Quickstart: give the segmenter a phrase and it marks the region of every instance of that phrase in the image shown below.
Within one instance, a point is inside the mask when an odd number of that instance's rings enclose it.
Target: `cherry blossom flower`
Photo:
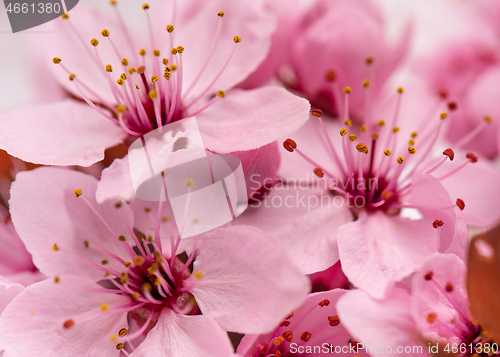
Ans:
[[[395,353],[398,347],[408,348],[405,353],[402,349],[398,355],[413,356],[430,355],[429,347],[439,345],[431,352],[454,352],[461,356],[488,356],[487,346],[491,346],[491,342],[482,330],[477,321],[473,319],[470,312],[465,283],[466,271],[465,263],[454,254],[435,254],[429,258],[412,280],[411,292],[401,288],[394,288],[385,300],[374,300],[361,290],[350,291],[340,299],[337,306],[341,320],[349,331],[360,338],[366,346],[390,346]],[[374,356],[381,356],[386,353],[380,350],[370,353]],[[424,349],[417,350],[422,344]]]
[[[11,209],[13,222],[35,263],[49,279],[29,286],[10,303],[0,318],[0,348],[5,350],[5,357],[42,355],[65,356],[77,354],[100,355],[164,356],[168,355],[231,356],[233,352],[226,330],[244,333],[265,333],[280,321],[282,316],[302,302],[309,290],[309,282],[288,260],[280,245],[253,227],[227,227],[181,242],[176,227],[171,224],[169,208],[160,204],[156,209],[147,202],[135,200],[130,206],[119,200],[107,201],[99,206],[95,200],[96,178],[77,172],[58,168],[40,168],[33,171],[19,174],[12,187]]]
[[[350,335],[339,316],[336,308],[337,302],[347,291],[339,289],[335,289],[330,291],[311,294],[303,304],[285,317],[281,323],[270,333],[261,335],[246,335],[242,340],[237,350],[238,355],[246,357],[259,357],[264,356],[269,357],[310,356],[321,356],[325,354],[332,354],[350,356],[354,355],[367,356],[363,351],[358,351],[358,343]]]
[[[115,16],[104,11],[99,12],[82,4],[58,20],[46,25],[50,29],[55,26],[56,36],[45,44],[45,51],[51,55],[40,57],[53,60],[54,76],[72,97],[65,101],[23,109],[5,116],[1,120],[0,146],[12,155],[31,162],[53,165],[73,165],[88,166],[102,159],[104,149],[114,146],[130,137],[139,137],[154,129],[183,118],[197,116],[205,145],[214,152],[223,153],[256,150],[275,141],[281,134],[296,131],[307,119],[308,103],[281,88],[268,87],[247,91],[232,88],[247,77],[265,57],[269,48],[270,36],[275,26],[273,18],[261,5],[251,1],[193,1],[156,2],[132,9],[111,1]],[[121,11],[133,11],[131,19],[138,20],[141,11],[144,20],[142,26],[121,15]],[[275,147],[267,153],[277,156]]]

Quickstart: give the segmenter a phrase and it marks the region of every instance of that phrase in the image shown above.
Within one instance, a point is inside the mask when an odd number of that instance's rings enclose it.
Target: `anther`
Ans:
[[[322,110],[318,109],[313,109],[315,110],[312,110],[311,114],[313,115],[311,116],[320,117],[322,116]]]
[[[360,126],[360,131],[362,132],[366,132],[367,128],[367,126],[363,124],[363,125]]]
[[[436,228],[440,227],[444,225],[444,222],[441,220],[436,220],[432,223],[433,227],[433,228],[438,229]]]
[[[340,320],[338,316],[329,316],[328,319],[330,326],[338,326],[340,324]]]
[[[113,69],[111,64],[107,64],[106,67],[106,72],[113,72]]]
[[[457,103],[455,102],[449,102],[447,105],[448,109],[451,111],[453,111],[457,109]]]
[[[278,346],[284,341],[284,337],[282,336],[278,336],[278,338],[277,336],[273,342],[274,346]]]
[[[226,97],[225,96],[225,92],[223,90],[219,90],[218,92],[217,90],[217,96],[221,97],[222,98]]]
[[[365,81],[364,79],[363,83],[362,81],[363,87],[368,88],[370,87],[370,81],[366,79]]]
[[[166,67],[168,65],[169,61],[167,58],[163,58],[162,62]]]
[[[98,46],[99,42],[96,38],[92,38],[94,39],[91,39],[90,44],[94,46],[94,47]]]
[[[176,48],[175,47],[171,49],[171,54],[174,55],[178,53],[176,52],[178,52]]]
[[[350,119],[346,119],[344,122],[344,124],[350,127],[352,126],[352,121]]]
[[[282,321],[279,326],[282,327],[288,327],[290,324],[290,322],[288,321]]]
[[[288,316],[287,315],[285,319],[287,319],[287,320],[294,316],[294,312],[292,310]]]
[[[178,53],[182,54],[184,51],[184,47],[182,46],[177,46],[177,49]]]
[[[351,141],[355,141],[357,139],[356,135],[352,134],[350,135],[349,136],[349,140]]]
[[[484,120],[489,124],[493,122],[493,119],[489,116],[485,116]]]
[[[134,265],[138,266],[142,266],[145,262],[145,259],[141,256],[136,256],[138,255],[134,256],[132,260],[133,260]]]
[[[448,113],[444,112],[440,114],[440,119],[443,120],[447,118],[447,114]]]
[[[177,69],[177,65],[176,64],[172,64],[170,67],[170,69],[172,72],[176,70]]]
[[[402,164],[404,162],[405,158],[400,156],[397,160],[398,164]]]
[[[460,210],[464,210],[465,206],[465,202],[461,199],[459,197],[456,201],[456,205],[458,206]]]
[[[287,331],[282,334],[282,335],[285,339],[286,340],[288,341],[286,342],[291,342],[292,338],[293,338],[293,334],[292,331]]]
[[[428,314],[426,319],[427,319],[428,322],[432,324],[435,320],[437,317],[437,315],[436,314],[431,312],[431,313]]]
[[[358,152],[366,152],[368,148],[366,146],[364,143],[360,143],[356,145],[356,148]]]
[[[141,49],[139,52],[139,53],[141,56],[145,56],[146,54],[146,50],[145,49]]]
[[[418,136],[418,132],[412,132],[411,135],[412,138],[416,138]]]
[[[466,158],[469,159],[470,162],[474,163],[478,161],[478,157],[473,153],[472,152],[468,152],[466,155]]]
[[[75,74],[70,74],[68,78],[69,78],[70,81],[73,81],[76,76]]]
[[[106,303],[104,303],[100,305],[100,310],[104,312],[108,310],[109,309],[109,305]]]
[[[53,63],[55,64],[59,64],[62,60],[62,59],[58,57],[54,57],[53,59]]]
[[[117,79],[116,83],[120,85],[121,86],[123,86],[124,82],[123,78],[118,78],[120,79]]]
[[[408,144],[413,146],[414,144],[415,146],[415,140],[411,139],[408,141]]]
[[[124,263],[125,267],[129,268],[131,266],[131,262],[129,261],[125,261]]]
[[[153,52],[154,56],[159,57],[160,55],[160,51],[158,50],[154,50]]]
[[[75,324],[73,320],[71,319],[66,320],[63,324],[63,327],[66,329],[68,329],[74,326]]]
[[[163,75],[166,80],[169,80],[171,76],[172,75],[168,72],[165,72],[164,75]]]
[[[448,93],[444,90],[442,90],[438,92],[438,96],[442,99],[446,99],[448,97]]]
[[[396,126],[397,127],[393,127],[392,132],[394,133],[398,133],[400,130],[400,128]]]
[[[398,93],[400,94],[404,93],[404,89],[401,87],[400,86],[397,90]]]
[[[329,306],[330,302],[328,299],[323,299],[325,300],[320,301],[319,305],[320,307]]]
[[[351,92],[351,88],[347,86],[343,88],[344,93],[346,94],[350,94]]]
[[[126,334],[127,336],[128,330],[129,329],[123,328],[119,330],[118,334],[120,337],[124,337]]]
[[[122,73],[120,76],[121,79],[126,80],[128,78],[126,74],[127,73]]]
[[[379,119],[378,125],[381,127],[385,125],[385,122],[382,118],[380,121]]]
[[[76,197],[78,198],[81,194],[82,196],[82,191],[81,189],[77,189],[74,191],[75,197]]]
[[[336,77],[336,72],[333,70],[328,70],[325,75],[325,79],[329,82],[333,82],[335,81],[337,76]]]
[[[65,13],[60,17],[65,20],[69,18],[69,14]]]
[[[412,155],[416,153],[416,150],[414,146],[409,146],[408,149],[408,153]]]
[[[151,81],[154,83],[159,80],[158,76],[154,75],[151,77]]]
[[[107,259],[103,259],[101,262],[102,265],[107,265],[108,264],[108,260]]]
[[[424,275],[424,279],[427,281],[433,280],[432,279],[433,275],[433,271],[430,271]]]
[[[61,282],[60,281],[60,277],[59,276],[55,276],[54,278],[54,282],[57,283]]]
[[[394,193],[395,192],[391,191],[384,190],[381,195],[381,196],[384,201],[388,201],[394,194]]]
[[[300,339],[304,341],[305,342],[307,342],[311,337],[311,333],[310,333],[306,331],[301,335]]]
[[[453,286],[452,282],[447,282],[447,284],[445,286],[445,290],[450,293],[454,290],[454,284]]]
[[[128,64],[128,60],[125,58],[123,58],[121,62],[123,66],[127,66]]]
[[[348,132],[348,130],[344,128],[345,129],[341,129],[340,131],[340,135],[342,136],[345,136]]]
[[[105,29],[101,31],[101,35],[104,37],[108,37],[110,34],[110,32],[106,29]]]
[[[128,69],[128,73],[131,74],[135,73],[136,71],[137,70],[133,67],[131,67]]]
[[[117,4],[118,3],[114,0],[110,0],[109,2],[111,6],[112,5],[113,6]]]
[[[313,171],[315,175],[321,178],[324,177],[324,173],[321,168],[315,168]]]
[[[119,343],[116,345],[116,349],[119,350],[123,349],[124,347],[124,343]]]
[[[84,246],[85,248],[89,248],[90,245],[88,241],[86,239],[84,242]]]
[[[125,112],[126,110],[126,106],[122,105],[117,105],[115,108],[116,112],[120,114],[126,113]]]
[[[369,65],[373,64],[374,60],[372,56],[368,56],[365,58],[365,62],[368,66]]]
[[[150,4],[146,3],[142,5],[142,9],[144,10],[148,10],[149,9],[149,5]]]
[[[186,182],[186,186],[191,187],[195,186],[194,185],[194,180],[192,179],[188,179]]]
[[[391,156],[392,153],[391,150],[387,149],[382,152],[387,156]]]
[[[294,152],[294,150],[297,146],[295,142],[291,139],[287,139],[283,142],[283,146],[287,151],[292,152]]]
[[[238,36],[234,36],[233,39],[234,42],[237,43],[241,42],[241,38]]]
[[[149,283],[143,283],[141,286],[141,290],[144,291],[151,291],[153,288],[151,284]]]
[[[168,33],[172,33],[174,30],[174,26],[170,24],[166,26],[166,29]]]

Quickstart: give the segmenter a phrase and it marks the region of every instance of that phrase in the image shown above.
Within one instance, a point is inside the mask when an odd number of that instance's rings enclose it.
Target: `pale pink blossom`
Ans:
[[[4,357],[17,356],[119,355],[146,356],[232,356],[233,352],[226,330],[244,333],[267,333],[283,316],[302,302],[309,290],[309,282],[289,261],[279,244],[256,228],[243,226],[222,228],[181,242],[176,228],[171,222],[169,208],[161,203],[155,208],[148,202],[136,200],[130,205],[118,200],[107,201],[100,205],[95,202],[96,179],[84,174],[59,168],[40,168],[33,171],[19,174],[12,187],[11,210],[14,224],[37,266],[49,279],[29,286],[10,303],[0,319],[0,348],[5,350]]]

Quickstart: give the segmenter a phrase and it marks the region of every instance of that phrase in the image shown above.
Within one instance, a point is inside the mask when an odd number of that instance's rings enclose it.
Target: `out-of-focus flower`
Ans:
[[[469,307],[465,283],[466,273],[465,263],[454,254],[435,254],[429,258],[422,268],[412,279],[411,293],[401,288],[394,288],[385,300],[374,300],[361,290],[351,291],[339,300],[338,309],[340,318],[350,332],[361,339],[366,346],[380,346],[382,340],[385,349],[370,353],[375,357],[384,355],[389,345],[395,353],[399,351],[399,355],[412,356],[430,355],[430,352],[452,352],[462,356],[486,356],[492,351],[491,340],[472,317]],[[428,350],[438,343],[433,351]],[[398,347],[408,349],[397,351]],[[445,350],[447,343],[449,351]]]
[[[229,227],[181,242],[175,226],[171,225],[169,208],[161,202],[156,210],[144,201],[134,201],[131,206],[122,201],[114,200],[98,205],[94,199],[97,182],[93,177],[73,171],[57,168],[40,168],[33,171],[19,174],[12,188],[11,209],[14,224],[39,269],[50,278],[27,288],[8,306],[0,319],[0,349],[5,349],[5,356],[65,356],[81,353],[88,355],[119,355],[121,350],[125,355],[140,356],[229,356],[233,353],[226,331],[245,333],[267,333],[283,316],[302,302],[309,290],[309,282],[289,261],[279,244],[253,227]]]
[[[351,336],[344,326],[343,321],[339,318],[336,306],[338,301],[347,291],[336,289],[330,291],[311,294],[303,304],[288,315],[283,320],[271,333],[260,335],[247,335],[242,339],[237,351],[238,355],[248,357],[255,357],[268,356],[279,357],[302,356],[321,356],[325,354],[330,354],[350,356],[354,355],[367,356],[363,351],[357,351],[358,343]]]

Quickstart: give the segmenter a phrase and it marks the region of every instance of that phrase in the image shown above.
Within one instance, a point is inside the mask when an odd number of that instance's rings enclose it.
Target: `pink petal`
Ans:
[[[189,279],[186,286],[192,285],[191,291],[199,305],[202,313],[215,319],[225,330],[243,333],[258,333],[269,332],[288,313],[303,301],[310,289],[310,284],[307,278],[291,264],[281,246],[257,229],[249,226],[235,226],[210,232],[203,240],[200,254],[194,264],[194,274]],[[196,271],[200,272],[201,278],[196,278]]]
[[[115,159],[110,166],[102,171],[101,181],[99,181],[96,193],[96,199],[99,204],[111,198],[121,198],[127,201],[131,201],[135,196],[135,194],[129,167],[128,158],[126,157],[120,159]]]
[[[197,117],[199,128],[202,134],[204,144],[211,150],[220,153],[225,153],[255,149],[270,143],[283,136],[291,134],[300,128],[308,120],[310,105],[306,100],[295,96],[282,88],[274,87],[265,87],[247,91],[236,89],[227,94]]]
[[[43,167],[36,170],[18,173],[16,181],[12,185],[10,205],[13,223],[28,251],[32,254],[35,265],[47,276],[72,274],[98,278],[104,276],[103,272],[79,261],[64,252],[52,250],[55,242],[60,247],[100,265],[103,259],[110,261],[108,266],[120,270],[123,266],[105,254],[91,248],[85,248],[84,240],[110,251],[121,257],[127,257],[127,253],[119,242],[118,237],[111,234],[100,220],[84,201],[82,197],[75,198],[75,189],[81,189],[85,198],[95,207],[117,234],[130,238],[124,222],[133,226],[133,217],[129,208],[123,203],[119,209],[115,207],[116,201],[110,201],[98,206],[94,198],[97,185],[97,180],[91,176],[67,169]]]
[[[5,308],[19,293],[23,291],[25,287],[31,284],[46,279],[40,272],[36,271],[36,272],[27,271],[11,275],[6,277],[0,276],[0,315]]]
[[[216,16],[221,9],[225,14],[222,20],[222,29],[216,44],[214,53],[199,80],[187,98],[187,104],[202,93],[206,88],[210,88],[208,94],[209,96],[220,90],[226,91],[245,79],[248,75],[254,71],[265,58],[270,47],[271,35],[275,28],[275,19],[269,12],[265,11],[264,6],[256,2],[240,0],[235,1],[217,0],[200,3],[198,13],[190,19],[190,21],[178,26],[179,30],[176,41],[185,47],[185,54],[183,58],[183,90],[189,88],[204,64],[214,37],[218,23],[221,19]],[[227,67],[213,86],[208,86],[222,69],[234,48],[234,53]],[[235,47],[233,36],[238,36],[242,39]]]
[[[119,356],[119,352],[116,348],[117,342],[113,342],[112,336],[117,334],[120,329],[128,327],[126,313],[109,314],[81,324],[75,324],[71,329],[64,329],[63,325],[69,318],[74,321],[99,312],[101,304],[105,303],[109,305],[109,309],[129,303],[129,298],[116,294],[106,294],[80,291],[71,287],[76,286],[98,288],[98,285],[86,279],[72,276],[61,277],[61,282],[57,284],[51,279],[36,283],[23,290],[4,311],[0,318],[0,350],[6,349],[6,356],[46,356],[63,357],[81,355]]]
[[[362,213],[357,221],[343,225],[338,230],[337,239],[340,258],[344,272],[351,282],[356,286],[366,291],[373,297],[380,298],[384,296],[391,281],[403,278],[416,270],[430,254],[437,252],[437,233],[428,220],[412,221],[408,219],[397,217],[391,217],[382,212],[378,212],[369,215]]]
[[[235,220],[235,224],[247,224],[256,226],[271,234],[283,244],[290,258],[303,273],[308,274],[327,269],[338,261],[337,230],[340,226],[352,221],[352,215],[347,207],[343,204],[337,205],[332,196],[322,191],[303,188],[303,181],[296,181],[296,189],[286,187],[281,184],[277,185],[263,201],[250,204],[246,212]]]
[[[44,105],[22,109],[4,116],[0,120],[0,147],[5,150],[11,155],[19,158],[25,161],[49,165],[73,165],[88,166],[104,158],[104,150],[119,143],[126,137],[126,133],[118,126],[103,117],[87,105],[71,100],[67,100],[59,103]]]
[[[355,338],[366,346],[371,346],[373,350],[368,349],[371,355],[375,357],[387,356],[386,349],[381,352],[381,345],[385,348],[392,348],[391,355],[398,356],[428,356],[427,350],[427,346],[423,346],[421,350],[424,353],[397,353],[397,348],[400,346],[404,347],[409,346],[411,351],[417,351],[413,348],[418,348],[421,344],[417,339],[415,322],[410,312],[411,304],[410,297],[407,292],[401,289],[393,288],[385,300],[377,300],[372,298],[364,292],[360,290],[356,290],[350,291],[340,298],[337,305],[340,319]],[[379,347],[378,352],[375,347]]]
[[[164,309],[160,314],[158,321],[154,328],[148,333],[146,338],[130,356],[135,357],[194,356],[205,357],[222,357],[234,355],[230,341],[227,335],[213,319],[204,315],[191,316],[179,315],[168,309]]]

